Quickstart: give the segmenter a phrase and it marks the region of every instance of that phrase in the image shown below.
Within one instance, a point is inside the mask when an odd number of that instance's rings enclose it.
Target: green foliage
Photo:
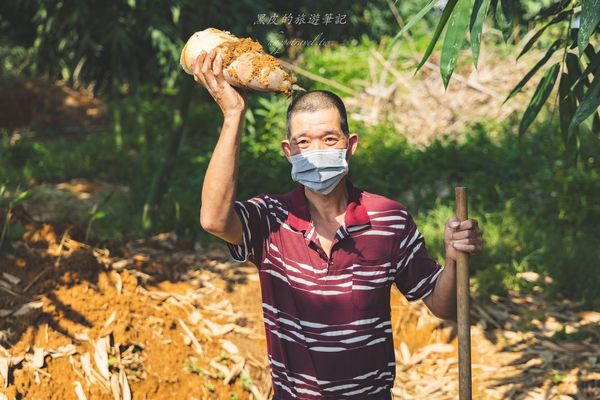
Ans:
[[[523,134],[531,124],[542,108],[549,96],[555,84],[559,71],[560,67],[559,63],[556,63],[548,69],[539,83],[530,102],[527,107],[522,118],[519,128],[519,135]]]
[[[447,29],[444,41],[440,63],[440,69],[444,86],[447,88],[448,83],[456,65],[456,60],[464,42],[465,36],[464,32],[469,23],[469,19],[473,5],[473,0],[459,0],[455,9],[449,17]]]
[[[3,216],[2,214],[3,220],[0,230],[0,250],[9,252],[13,250],[11,241],[18,239],[25,232],[25,228],[18,222],[12,220],[12,210],[21,203],[28,197],[29,193],[28,191],[20,191],[19,186],[12,194],[8,189],[6,185],[2,184],[0,187],[0,210],[7,210]]]
[[[595,44],[590,42],[590,38],[597,29],[600,18],[600,2],[595,0],[563,1],[554,2],[542,9],[535,15],[525,18],[525,2],[515,2],[507,0],[482,1],[460,0],[448,0],[421,61],[417,67],[417,72],[430,56],[443,31],[446,30],[440,65],[440,70],[443,82],[446,87],[456,65],[456,60],[462,50],[466,30],[470,31],[472,55],[476,67],[479,54],[482,28],[486,13],[493,13],[506,41],[514,34],[515,25],[526,31],[533,28],[535,24],[542,22],[543,26],[537,30],[525,45],[517,58],[528,52],[551,25],[560,25],[563,33],[554,42],[540,61],[526,75],[509,94],[507,100],[519,92],[523,87],[550,59],[553,53],[560,49],[564,54],[561,62],[553,64],[545,73],[522,118],[519,131],[522,135],[531,124],[549,97],[557,77],[570,83],[575,81],[582,82],[576,89],[584,96],[572,96],[575,92],[575,87],[565,84],[558,86],[562,88],[561,98],[569,102],[558,108],[564,129],[562,136],[566,148],[570,141],[570,135],[576,135],[575,142],[580,143],[580,134],[579,125],[593,115],[592,130],[600,130],[600,119],[597,114],[600,103],[600,84],[597,77],[600,68],[595,61],[599,56],[600,52],[595,49]],[[586,71],[593,76],[592,83],[587,82],[587,76],[579,70],[567,68],[567,58],[576,54],[580,64],[587,64]],[[412,27],[432,5],[428,4],[408,23]],[[581,20],[579,27],[571,23],[574,17]],[[575,47],[579,50],[577,54],[569,51]],[[397,37],[406,30],[402,29]],[[467,28],[469,17],[471,22]],[[575,151],[579,152],[579,145]]]

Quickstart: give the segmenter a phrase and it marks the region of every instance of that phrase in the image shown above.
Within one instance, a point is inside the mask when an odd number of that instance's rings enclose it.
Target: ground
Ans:
[[[233,263],[223,245],[195,243],[170,233],[123,243],[114,243],[98,248],[84,242],[68,223],[36,221],[23,205],[12,213],[27,231],[13,243],[14,254],[0,254],[0,399],[63,399],[67,398],[118,399],[266,399],[272,396],[266,353],[258,275],[253,265]],[[521,276],[533,282],[531,292],[511,292],[509,296],[471,299],[473,399],[600,399],[600,312],[578,310],[567,301],[547,301],[541,294],[542,281],[533,273]],[[435,318],[421,302],[408,303],[394,287],[391,300],[397,371],[393,393],[396,399],[456,399],[458,388],[457,343],[455,324]]]

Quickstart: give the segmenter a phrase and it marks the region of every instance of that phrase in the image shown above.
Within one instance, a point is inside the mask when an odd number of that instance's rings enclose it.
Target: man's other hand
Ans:
[[[479,229],[477,221],[473,219],[469,219],[459,222],[455,215],[447,220],[445,227],[444,237],[446,252],[446,257],[456,261],[457,251],[463,251],[470,255],[479,255],[483,250],[483,231]]]

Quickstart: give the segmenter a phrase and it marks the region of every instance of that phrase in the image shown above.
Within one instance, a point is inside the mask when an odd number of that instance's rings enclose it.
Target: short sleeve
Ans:
[[[243,240],[243,244],[235,244],[226,242],[229,251],[234,260],[241,262],[250,261],[258,266],[262,259],[264,252],[270,229],[269,213],[268,209],[267,198],[263,195],[259,195],[248,200],[242,201],[235,201],[234,205],[234,209],[240,220],[242,228]]]
[[[406,211],[406,222],[404,232],[405,234],[400,236],[394,246],[394,260],[396,266],[395,277],[395,284],[408,301],[414,301],[422,299],[429,295],[433,290],[437,280],[444,268],[432,257],[428,253],[423,235],[419,231],[411,215]]]

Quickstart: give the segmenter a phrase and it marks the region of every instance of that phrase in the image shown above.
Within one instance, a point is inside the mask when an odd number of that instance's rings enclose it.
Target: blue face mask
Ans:
[[[346,158],[347,149],[327,149],[325,150],[313,150],[291,156],[290,160],[292,164],[291,176],[293,180],[318,193],[325,195],[329,194],[343,177],[348,173],[348,164]]]

